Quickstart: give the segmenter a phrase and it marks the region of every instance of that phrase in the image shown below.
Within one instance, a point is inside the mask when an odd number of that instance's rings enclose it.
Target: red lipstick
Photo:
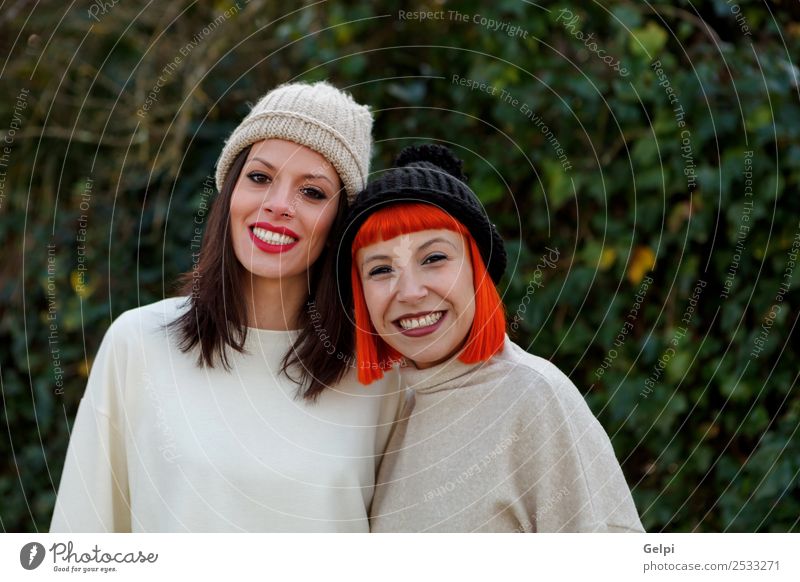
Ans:
[[[266,222],[259,222],[250,225],[249,231],[250,237],[256,247],[265,252],[272,254],[277,254],[285,252],[295,247],[298,243],[300,237],[293,231],[286,227],[272,225]],[[279,234],[288,236],[297,239],[293,242],[288,244],[275,244],[269,243],[258,238],[253,231],[254,228],[258,228]]]
[[[399,319],[404,319],[420,317],[434,312],[425,312],[417,314],[404,316],[396,320],[395,324],[403,335],[410,337],[421,337],[433,333],[440,327],[447,316],[448,311],[444,311],[440,319],[431,325],[423,327],[419,327],[411,329],[404,329],[399,323]]]

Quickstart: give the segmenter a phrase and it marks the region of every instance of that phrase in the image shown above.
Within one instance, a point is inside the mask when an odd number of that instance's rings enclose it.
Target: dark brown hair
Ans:
[[[178,333],[180,349],[185,353],[198,348],[197,365],[214,367],[217,362],[230,371],[229,348],[244,354],[248,328],[242,281],[245,270],[234,253],[230,230],[230,208],[233,191],[252,147],[247,147],[237,155],[227,175],[221,191],[211,204],[207,226],[203,236],[198,265],[180,277],[178,285],[181,294],[189,296],[190,308],[168,326]],[[309,400],[315,400],[324,389],[341,381],[352,359],[353,335],[348,329],[349,321],[338,297],[333,245],[327,243],[318,259],[308,271],[310,294],[297,319],[301,332],[283,359],[281,371],[299,386],[299,394]],[[338,232],[344,220],[347,208],[347,194],[342,190],[339,196],[339,206],[330,233]]]

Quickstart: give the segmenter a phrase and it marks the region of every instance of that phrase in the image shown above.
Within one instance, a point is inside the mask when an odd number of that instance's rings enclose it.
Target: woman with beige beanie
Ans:
[[[328,236],[344,217],[348,201],[365,185],[369,168],[372,118],[368,109],[328,83],[286,84],[266,93],[230,136],[217,163],[216,181],[219,194],[211,207],[197,264],[184,278],[183,296],[130,310],[115,320],[101,344],[75,421],[50,531],[94,532],[99,531],[167,532],[198,531],[368,531],[367,509],[372,499],[375,469],[401,402],[395,375],[388,374],[382,383],[365,388],[357,382],[344,327],[349,324],[339,306]]]

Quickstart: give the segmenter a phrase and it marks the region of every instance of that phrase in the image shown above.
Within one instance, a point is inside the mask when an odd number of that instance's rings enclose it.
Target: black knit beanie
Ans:
[[[474,238],[488,272],[494,282],[498,284],[506,268],[507,257],[502,238],[487,217],[479,200],[466,183],[467,179],[462,170],[462,162],[448,147],[432,144],[406,147],[400,152],[393,167],[368,184],[357,196],[348,213],[339,248],[339,265],[345,268],[340,272],[344,277],[349,273],[350,249],[357,232],[371,214],[386,206],[402,202],[428,203],[439,207],[464,225]]]

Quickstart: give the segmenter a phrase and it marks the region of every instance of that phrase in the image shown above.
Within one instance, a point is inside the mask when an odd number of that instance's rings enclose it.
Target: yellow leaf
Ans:
[[[612,248],[608,247],[604,248],[601,254],[599,262],[599,269],[604,271],[610,268],[614,264],[616,257],[616,251]]]
[[[89,362],[84,358],[80,363],[78,367],[78,371],[79,375],[85,378],[88,378],[91,366],[91,362]]]
[[[73,270],[71,273],[70,279],[73,290],[81,299],[85,299],[90,296],[93,290],[93,285],[88,285],[86,271]]]
[[[651,270],[655,264],[655,255],[649,247],[645,246],[639,246],[634,250],[633,255],[629,264],[627,273],[627,277],[630,282],[635,285],[639,284],[647,272]]]

